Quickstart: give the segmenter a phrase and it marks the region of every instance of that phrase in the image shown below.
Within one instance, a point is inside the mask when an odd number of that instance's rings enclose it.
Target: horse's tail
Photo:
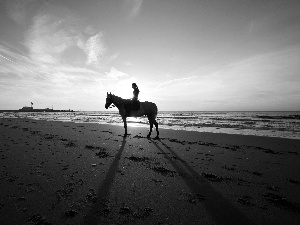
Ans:
[[[157,116],[158,112],[158,108],[156,104],[154,103],[155,108],[154,106],[155,109],[154,110],[155,119]]]

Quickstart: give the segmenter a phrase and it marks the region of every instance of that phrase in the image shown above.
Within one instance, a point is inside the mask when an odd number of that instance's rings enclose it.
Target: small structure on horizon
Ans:
[[[52,104],[52,109],[48,108],[42,109],[33,109],[33,104],[31,101],[31,107],[25,106],[18,110],[18,111],[23,112],[73,112],[75,111],[68,109],[70,110],[55,110],[54,111],[53,106]]]
[[[21,111],[27,111],[25,112],[29,111],[33,111],[33,107],[29,107],[25,106],[23,107],[21,107],[23,108],[18,110]]]

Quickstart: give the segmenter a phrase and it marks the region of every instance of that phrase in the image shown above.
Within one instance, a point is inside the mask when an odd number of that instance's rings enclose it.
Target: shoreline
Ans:
[[[286,132],[285,136],[283,136],[283,132],[282,131],[278,132],[274,131],[262,130],[247,129],[233,128],[211,127],[195,127],[185,126],[187,127],[182,126],[160,125],[159,126],[160,129],[165,129],[183,131],[193,132],[204,133],[211,133],[222,134],[237,135],[250,136],[267,137],[278,138],[289,139],[300,140],[300,136],[297,136],[295,133],[291,132]],[[149,124],[141,124],[127,123],[128,128],[129,127],[138,127],[149,128]],[[95,124],[106,124],[111,125],[120,126],[124,127],[122,123],[96,123],[95,121]],[[85,123],[81,122],[77,122],[79,123]],[[86,123],[90,123],[89,122],[85,122]]]
[[[166,129],[182,131],[190,131],[202,133],[214,133],[229,134],[240,135],[265,137],[269,137],[289,139],[300,140],[300,136],[297,133],[289,131],[284,131],[286,132],[280,131],[269,130],[249,129],[232,128],[212,127],[195,127],[189,126],[163,125],[159,125],[159,129]],[[76,121],[68,120],[43,119],[30,117],[3,117],[7,119],[12,118],[20,118],[38,120],[43,120],[51,122],[66,122],[77,123],[106,125],[119,126],[123,127],[123,123],[95,122]],[[127,127],[134,127],[149,128],[149,124],[139,123],[132,123],[127,121]]]
[[[1,171],[0,173],[1,189],[0,200],[1,224],[36,224],[40,223],[55,224],[140,224],[294,224],[299,221],[300,203],[299,187],[300,183],[300,172],[299,158],[300,141],[292,139],[186,131],[160,129],[160,140],[147,139],[148,128],[139,127],[128,127],[130,135],[123,139],[124,128],[120,126],[100,124],[35,120],[27,118],[0,118]],[[153,131],[152,138],[157,134]]]

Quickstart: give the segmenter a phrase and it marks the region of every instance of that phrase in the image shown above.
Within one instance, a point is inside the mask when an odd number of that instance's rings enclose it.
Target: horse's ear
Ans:
[[[110,94],[111,96],[111,91]]]

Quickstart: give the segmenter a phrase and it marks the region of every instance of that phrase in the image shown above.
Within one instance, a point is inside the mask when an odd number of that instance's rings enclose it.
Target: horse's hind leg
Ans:
[[[156,120],[154,120],[154,124],[156,128],[157,135],[156,138],[160,138],[159,137],[158,124]]]
[[[127,136],[128,135],[127,130],[127,126],[126,117],[123,117],[124,126],[125,130],[125,132],[124,136]]]
[[[148,136],[147,134],[147,138],[150,138],[153,127],[153,122],[151,121],[149,121],[150,125],[150,130]]]

